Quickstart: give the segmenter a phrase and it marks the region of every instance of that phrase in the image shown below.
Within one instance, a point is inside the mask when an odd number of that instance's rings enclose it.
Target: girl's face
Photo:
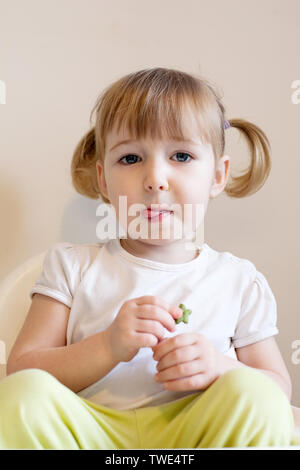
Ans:
[[[209,199],[217,196],[224,188],[228,179],[229,157],[224,155],[220,160],[216,170],[211,144],[203,144],[197,136],[196,122],[191,113],[185,115],[183,131],[190,141],[177,141],[166,138],[162,140],[154,140],[150,138],[136,141],[132,140],[127,129],[123,129],[117,134],[115,128],[107,135],[104,167],[97,161],[97,175],[99,187],[102,193],[108,198],[115,209],[118,220],[123,227],[126,220],[128,243],[131,243],[131,250],[143,255],[143,248],[148,254],[151,248],[166,247],[160,252],[171,254],[175,249],[183,251],[184,242],[192,238],[185,238],[200,225],[207,208]],[[150,205],[163,204],[165,208],[174,211],[154,219],[155,212],[141,213]],[[127,214],[120,214],[120,196],[126,196]],[[132,236],[128,230],[130,226],[144,235]],[[173,235],[180,225],[183,233],[181,239]],[[201,219],[196,220],[196,213],[202,214]],[[130,207],[134,212],[129,215]],[[131,206],[138,203],[141,206]],[[152,206],[154,210],[159,206]],[[138,221],[141,225],[137,228]]]

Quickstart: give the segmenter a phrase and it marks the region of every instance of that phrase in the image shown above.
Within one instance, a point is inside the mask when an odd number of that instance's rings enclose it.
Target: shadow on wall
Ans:
[[[93,244],[98,243],[105,243],[107,239],[103,239],[98,236],[97,228],[102,219],[108,220],[108,213],[109,215],[109,220],[115,227],[116,223],[116,218],[114,214],[114,209],[111,209],[111,206],[103,202],[102,199],[94,200],[76,194],[65,207],[61,223],[61,232],[59,236],[59,240],[75,243]]]
[[[26,248],[27,239],[26,239],[29,228],[30,221],[25,220],[24,199],[21,192],[15,184],[15,179],[8,174],[2,172],[0,180],[0,225],[1,229],[0,236],[0,258],[1,262],[0,267],[0,280],[6,275],[8,270],[12,269],[24,259],[24,246]]]

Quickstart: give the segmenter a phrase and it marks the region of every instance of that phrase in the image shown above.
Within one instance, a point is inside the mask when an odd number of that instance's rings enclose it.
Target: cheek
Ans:
[[[108,179],[107,177],[107,188],[109,193],[114,201],[114,203],[119,203],[119,197],[121,196],[126,197],[127,200],[129,200],[133,191],[132,187],[127,180],[127,179],[122,178],[119,176],[112,173]]]
[[[133,189],[130,194],[124,187],[118,187],[118,191],[114,197],[114,205],[116,213],[117,218],[128,223],[134,219],[140,216],[141,210],[145,209],[146,206],[143,201],[139,201],[136,199]]]
[[[205,181],[197,181],[190,185],[185,189],[178,194],[178,199],[181,203],[182,217],[182,221],[186,229],[194,231],[203,223],[209,201],[209,197],[210,187],[206,179]]]
[[[210,187],[209,183],[206,178],[204,181],[199,178],[191,182],[180,189],[178,193],[178,201],[181,201],[183,204],[186,203],[194,204],[198,202],[204,202],[209,198]]]
[[[202,202],[196,202],[192,204],[186,204],[184,207],[182,217],[183,217],[182,221],[183,225],[188,232],[195,232],[201,225],[204,221],[206,210],[207,205]]]

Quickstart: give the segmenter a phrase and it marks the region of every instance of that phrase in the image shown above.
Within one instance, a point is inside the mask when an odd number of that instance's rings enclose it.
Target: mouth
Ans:
[[[159,221],[166,217],[167,217],[173,214],[175,212],[168,210],[151,210],[149,207],[142,212],[142,216],[147,219],[153,221]]]

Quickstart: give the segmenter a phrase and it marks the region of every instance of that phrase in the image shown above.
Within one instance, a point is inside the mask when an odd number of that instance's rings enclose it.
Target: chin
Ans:
[[[179,240],[165,239],[162,238],[158,239],[150,239],[152,238],[144,239],[142,238],[138,240],[148,245],[153,245],[157,246],[168,245]]]

